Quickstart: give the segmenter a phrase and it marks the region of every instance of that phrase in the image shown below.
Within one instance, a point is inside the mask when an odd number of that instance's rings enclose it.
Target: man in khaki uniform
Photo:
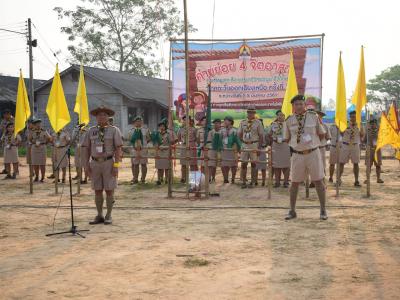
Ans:
[[[6,132],[6,128],[7,124],[11,122],[14,123],[14,118],[12,115],[10,110],[6,109],[2,114],[2,119],[0,123],[0,137],[2,137]],[[4,167],[0,174],[7,174],[6,168]]]
[[[316,113],[312,111],[306,111],[305,106],[305,97],[302,95],[298,95],[292,98],[291,102],[295,113],[288,117],[284,124],[283,133],[283,139],[288,142],[293,152],[291,160],[292,183],[290,189],[290,210],[285,219],[288,220],[298,217],[295,211],[299,184],[303,182],[309,174],[311,181],[314,182],[320,203],[320,219],[324,220],[328,219],[325,206],[326,196],[325,187],[323,181],[324,175],[323,166],[319,149],[320,144],[320,140],[326,133]]]
[[[18,172],[19,163],[18,152],[18,147],[22,140],[20,135],[18,134],[14,137],[14,122],[10,122],[5,126],[5,131],[1,137],[1,141],[4,146],[4,162],[7,173],[6,177],[3,179],[16,179]],[[11,173],[11,165],[13,168],[13,173]]]
[[[138,183],[140,167],[141,169],[141,182],[145,183],[147,173],[148,155],[147,145],[150,140],[150,130],[143,125],[143,118],[140,116],[136,116],[133,121],[133,126],[129,133],[128,137],[130,142],[133,147],[131,162],[132,166],[132,171],[133,177],[132,184],[137,184]]]
[[[247,110],[247,118],[241,121],[238,131],[238,135],[242,142],[241,165],[241,170],[242,188],[251,187],[256,183],[257,172],[256,165],[259,155],[258,149],[263,143],[264,131],[263,126],[260,120],[256,119],[256,110],[254,106],[249,106]],[[247,166],[249,159],[251,163],[251,181],[250,185],[247,185]]]
[[[34,181],[37,182],[39,181],[39,168],[41,173],[41,177],[40,182],[44,182],[45,173],[46,167],[46,162],[47,154],[46,156],[47,144],[51,141],[51,137],[48,132],[41,127],[41,119],[35,119],[31,121],[35,128],[29,133],[28,139],[31,145],[31,161],[35,175]]]
[[[344,165],[349,162],[350,158],[353,165],[353,171],[355,180],[354,185],[356,187],[361,187],[359,180],[359,173],[360,151],[360,143],[363,138],[364,134],[363,128],[359,129],[356,120],[356,112],[352,111],[349,115],[350,115],[350,120],[349,124],[347,128],[343,133],[342,145],[339,158],[340,166],[339,181],[337,184],[341,185],[341,177],[343,173],[344,169]]]
[[[342,136],[341,136],[339,128],[334,124],[329,127],[329,129],[331,137],[330,152],[329,159],[329,182],[333,182],[333,176],[335,171],[335,167],[338,158],[337,154],[338,152],[340,157],[340,148]],[[337,148],[338,146],[338,150],[337,152]]]
[[[59,169],[63,170],[62,171],[62,183],[65,183],[66,179],[66,169],[68,164],[68,160],[67,155],[65,155],[68,146],[70,142],[70,135],[67,130],[64,128],[57,133],[53,133],[52,138],[54,162],[53,168],[55,177],[60,183],[59,173]],[[58,165],[58,171],[56,169]]]
[[[369,122],[369,126],[367,126],[367,132],[364,137],[363,141],[366,145],[370,147],[369,159],[368,161],[368,157],[367,152],[365,158],[365,163],[370,172],[373,165],[375,165],[376,170],[377,182],[378,183],[383,183],[385,182],[381,179],[381,175],[382,155],[381,150],[380,148],[377,152],[377,156],[375,159],[375,154],[376,146],[378,135],[378,130],[377,120],[372,118]],[[367,183],[366,181],[363,183]]]
[[[114,111],[108,108],[102,106],[91,111],[91,114],[96,117],[98,125],[90,128],[87,133],[84,141],[82,145],[83,149],[87,151],[85,166],[86,164],[88,174],[91,179],[92,187],[95,192],[95,202],[97,210],[97,215],[93,221],[88,224],[97,224],[104,223],[105,225],[112,224],[112,219],[111,214],[114,203],[114,191],[117,186],[118,168],[119,168],[122,155],[122,146],[123,142],[120,130],[117,127],[108,125],[108,118],[114,115]],[[107,215],[103,218],[103,191],[106,192]]]

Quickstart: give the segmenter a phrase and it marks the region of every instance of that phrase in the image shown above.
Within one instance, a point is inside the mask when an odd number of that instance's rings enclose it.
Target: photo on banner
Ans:
[[[209,91],[208,84],[210,84],[211,98],[212,118],[223,118],[227,115],[231,115],[236,121],[245,118],[247,105],[251,104],[256,107],[258,117],[262,119],[266,125],[272,122],[275,116],[275,111],[281,108],[287,84],[290,55],[290,51],[293,51],[295,71],[299,93],[303,93],[306,97],[307,107],[321,108],[321,80],[322,58],[321,54],[322,36],[310,38],[281,39],[261,40],[243,40],[232,42],[213,41],[205,42],[189,41],[189,80],[190,92],[189,103],[190,113],[198,120],[206,113]],[[179,121],[184,114],[186,105],[185,72],[185,45],[183,40],[171,41],[172,91],[174,116]]]

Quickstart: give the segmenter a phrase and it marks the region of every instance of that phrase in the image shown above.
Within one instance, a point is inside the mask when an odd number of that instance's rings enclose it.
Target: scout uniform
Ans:
[[[70,135],[65,128],[56,133],[53,133],[52,137],[53,141],[53,146],[54,146],[53,150],[54,160],[54,169],[58,167],[58,168],[63,170],[62,182],[64,183],[65,181],[65,171],[68,165],[68,158],[65,154],[67,150],[67,146],[69,145],[70,141]],[[57,173],[59,171],[53,170]]]
[[[330,136],[331,136],[329,152],[329,182],[333,182],[333,177],[335,169],[335,165],[336,165],[338,158],[337,151],[337,149],[340,157],[341,143],[342,137],[340,133],[339,128],[335,125],[331,125],[329,128]]]
[[[176,140],[175,133],[171,130],[165,129],[167,130],[161,131],[162,130],[157,131],[152,139],[155,146],[157,146],[155,162],[155,167],[158,171],[158,179],[157,184],[159,185],[163,182],[164,173],[165,171],[165,183],[168,183],[168,173],[170,169],[170,162],[169,158],[170,154],[170,146],[174,144]],[[159,127],[163,125],[167,128],[166,122],[159,122]]]
[[[236,172],[238,164],[238,159],[237,154],[240,149],[241,145],[240,140],[237,133],[237,129],[232,127],[234,122],[233,117],[228,116],[224,119],[230,121],[230,125],[222,128],[221,132],[223,139],[223,150],[221,154],[221,166],[223,170],[224,178],[224,183],[228,183],[229,169],[230,167],[232,172],[231,183],[234,183],[235,181]]]
[[[247,164],[250,159],[251,165],[251,179],[252,177],[250,187],[256,180],[257,171],[256,168],[256,162],[258,159],[258,153],[259,145],[263,143],[262,139],[264,135],[263,127],[261,121],[257,119],[246,119],[241,121],[239,126],[238,133],[242,143],[242,152],[240,157],[242,162],[241,171],[242,187],[246,187]],[[255,108],[251,106],[247,110],[248,113],[254,113],[256,112]]]
[[[32,145],[30,141],[29,140],[29,136],[33,130],[31,126],[33,126],[31,122],[33,120],[29,120],[28,122],[28,126],[26,129],[24,135],[25,133],[26,155],[26,163],[29,165],[31,165],[31,151]]]
[[[3,115],[3,117],[0,123],[0,137],[2,137],[6,132],[6,128],[8,123],[14,123],[14,117],[11,115],[11,111],[9,110],[5,110],[2,115]],[[7,174],[7,172],[5,168],[0,172],[0,174]],[[7,115],[8,117],[5,116]]]
[[[364,132],[358,128],[357,123],[352,123],[350,122],[348,126],[344,132],[343,131],[342,145],[339,158],[340,163],[344,164],[349,162],[350,159],[353,164],[358,164],[360,161],[360,146],[361,136]]]
[[[192,171],[197,169],[197,152],[196,145],[197,141],[196,136],[197,130],[191,125],[187,131],[184,125],[178,130],[177,137],[180,144],[180,157],[181,171],[182,175],[181,182],[184,183],[186,179],[186,164],[187,160],[186,157],[189,156],[189,165]],[[189,148],[188,154],[186,150],[186,137],[187,133],[188,130],[189,141]]]
[[[288,144],[283,138],[283,132],[284,122],[276,120],[271,123],[269,134],[272,145],[272,167],[274,168],[275,176],[275,182],[274,187],[280,187],[281,169],[283,169],[284,177],[284,187],[288,187],[289,183],[288,182],[290,163],[290,149]]]
[[[202,171],[204,174],[204,169],[203,171],[204,166],[204,162],[203,160],[204,156],[205,138],[205,126],[200,126],[196,131],[196,138],[198,150],[197,151],[197,155],[200,159],[199,163],[200,167],[201,165]],[[201,122],[207,118],[205,117],[204,117],[199,121]]]
[[[208,133],[206,145],[207,149],[209,149],[208,154],[209,162],[208,160],[208,165],[210,169],[210,181],[215,181],[216,171],[217,164],[218,165],[220,165],[221,157],[221,152],[223,149],[223,137],[222,132],[220,127],[217,131],[214,124],[214,128],[209,131]],[[221,119],[215,119],[212,124],[221,123]]]
[[[96,191],[95,198],[96,206],[98,214],[91,224],[96,224],[103,223],[107,225],[112,223],[111,213],[114,202],[114,197],[113,192],[117,185],[117,176],[112,176],[113,168],[119,168],[120,153],[123,143],[121,133],[117,127],[110,125],[102,126],[98,125],[90,128],[85,136],[82,146],[86,149],[90,157],[90,163],[89,161],[89,157],[86,157],[87,160],[85,164],[90,167],[92,189]],[[115,112],[111,110],[103,106],[91,111],[91,114],[95,116],[100,113],[104,112],[110,116],[112,116]],[[105,190],[107,195],[106,199],[107,211],[105,218],[103,218],[102,210],[104,201],[102,191]]]
[[[141,182],[144,184],[147,173],[148,156],[148,152],[147,147],[150,140],[150,131],[147,127],[141,126],[139,127],[133,126],[128,135],[128,139],[133,147],[132,152],[132,156],[131,160],[133,176],[133,183],[138,183],[139,171],[140,173],[139,165],[141,165]],[[132,121],[134,122],[138,121],[142,121],[142,118],[139,116]]]
[[[263,144],[259,147],[261,148],[258,149],[263,150],[259,152],[259,156],[258,160],[259,160],[256,165],[257,173],[256,181],[255,183],[257,186],[258,182],[258,171],[261,171],[262,177],[262,186],[265,186],[266,174],[267,164],[266,159],[267,161],[266,149],[269,139],[267,132],[264,128],[263,131],[264,131],[263,138]]]
[[[287,217],[287,220],[297,217],[295,210],[299,184],[305,181],[307,176],[310,175],[311,179],[315,184],[321,208],[320,218],[325,221],[327,218],[325,207],[325,187],[322,180],[324,176],[323,166],[319,149],[320,143],[320,137],[326,134],[325,130],[317,114],[312,111],[305,111],[299,114],[295,113],[287,118],[284,124],[283,131],[283,136],[284,140],[288,141],[293,153],[291,159],[292,185],[290,191],[290,202],[291,208]],[[296,105],[301,104],[297,101],[305,101],[304,95],[298,95],[292,98],[291,103]]]
[[[7,175],[4,179],[16,179],[16,177],[18,170],[18,165],[19,161],[18,156],[18,146],[21,142],[22,140],[20,135],[18,133],[15,137],[13,132],[8,132],[7,130],[8,126],[12,126],[13,124],[14,123],[10,123],[5,127],[6,131],[4,132],[2,137],[1,139],[2,143],[4,146],[4,164],[6,165]],[[11,176],[11,164],[13,164],[14,170],[13,169],[13,174]]]
[[[51,140],[51,137],[47,131],[41,128],[36,128],[30,132],[28,139],[31,144],[31,162],[35,169],[36,167],[35,174],[35,181],[38,181],[38,167],[40,167],[42,171],[42,177],[40,181],[43,182],[44,178],[44,173],[46,162],[46,152],[47,148],[46,147],[47,143]],[[42,122],[38,119],[31,122],[35,124]]]
[[[370,171],[373,164],[376,168],[377,182],[378,183],[383,183],[383,180],[380,178],[381,174],[382,156],[381,149],[378,150],[376,154],[376,158],[375,159],[375,154],[378,135],[379,130],[376,124],[377,124],[377,120],[376,119],[372,119],[369,126],[367,126],[366,134],[363,140],[364,143],[368,146],[370,146],[369,161],[369,167],[368,164],[368,157],[367,152],[365,158],[365,163],[367,167]]]
[[[87,157],[87,153],[88,152],[83,149],[82,145],[85,139],[85,137],[87,133],[87,129],[85,127],[81,128],[80,129],[80,130],[75,142],[75,154],[74,161],[77,171],[80,175],[75,178],[75,179],[79,179],[80,177],[81,183],[87,183],[86,179],[82,180],[82,171],[85,167],[84,162],[88,161]]]

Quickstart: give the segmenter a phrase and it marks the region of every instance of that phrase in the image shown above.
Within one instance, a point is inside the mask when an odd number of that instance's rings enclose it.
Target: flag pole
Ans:
[[[185,31],[184,33],[185,55],[185,71],[186,93],[186,97],[185,101],[186,105],[186,110],[185,114],[186,116],[185,120],[186,126],[185,130],[186,134],[185,138],[186,148],[186,154],[185,152],[186,160],[185,162],[186,166],[186,175],[185,173],[186,181],[186,197],[189,198],[189,166],[190,168],[189,160],[191,155],[189,141],[190,141],[189,136],[190,131],[189,130],[189,99],[190,95],[189,74],[189,65],[188,42],[188,26],[187,5],[187,1],[183,0],[184,10],[184,27]]]
[[[340,166],[339,157],[340,153],[339,148],[341,145],[338,143],[340,143],[339,139],[340,131],[339,126],[338,128],[336,124],[337,135],[336,138],[336,150],[335,148],[336,156],[336,198],[340,197],[339,196],[339,179],[340,169],[339,171]]]
[[[170,40],[169,59],[168,80],[168,103],[169,107],[168,116],[168,124],[169,130],[172,130],[172,137],[174,136],[173,133],[174,128],[172,112],[173,104],[171,75],[171,67],[172,47],[171,42]],[[172,198],[172,187],[174,175],[173,161],[172,154],[172,146],[170,142],[168,153],[169,159],[168,161],[169,165],[169,170],[167,178],[168,182],[168,198]],[[170,138],[170,140],[174,140],[172,139]]]

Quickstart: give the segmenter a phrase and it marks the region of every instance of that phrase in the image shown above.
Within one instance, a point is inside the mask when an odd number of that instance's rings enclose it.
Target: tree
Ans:
[[[400,65],[396,65],[384,70],[378,75],[374,78],[370,80],[367,86],[368,91],[368,101],[381,109],[386,109],[391,102],[400,100]]]
[[[65,10],[59,6],[54,8],[60,19],[66,18],[70,22],[69,26],[61,27],[61,32],[67,34],[71,43],[68,47],[74,61],[96,66],[101,66],[107,69],[130,72],[141,75],[151,76],[160,75],[160,63],[156,60],[153,50],[157,45],[161,38],[167,39],[183,33],[184,26],[173,0],[80,0],[84,5],[79,5],[73,10]],[[196,30],[190,26],[191,32]]]

